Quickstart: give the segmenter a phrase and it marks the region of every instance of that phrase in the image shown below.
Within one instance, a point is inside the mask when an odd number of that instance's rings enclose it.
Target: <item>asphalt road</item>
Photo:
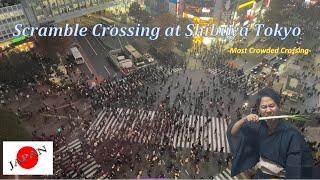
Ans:
[[[84,52],[84,56],[88,69],[92,71],[91,74],[95,74],[101,76],[106,79],[112,79],[115,77],[119,77],[119,70],[108,60],[107,59],[107,55],[109,51],[115,49],[119,49],[124,46],[128,44],[133,44],[133,46],[137,42],[135,38],[131,38],[119,37],[121,38],[107,36],[95,37],[90,33],[88,33],[87,36],[83,37],[77,37],[77,40],[82,48],[83,52]],[[142,50],[143,54],[144,50]]]
[[[79,43],[85,55],[84,56],[86,63],[87,64],[91,65],[96,73],[104,78],[109,79],[113,78],[118,73],[114,66],[107,60],[107,54],[110,50],[111,48],[104,45],[99,39],[95,37],[90,34],[86,35],[88,36],[82,37],[78,37],[77,40]]]

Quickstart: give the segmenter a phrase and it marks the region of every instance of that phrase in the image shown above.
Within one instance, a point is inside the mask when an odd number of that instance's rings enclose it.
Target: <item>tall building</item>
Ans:
[[[83,15],[103,10],[108,7],[114,5],[115,0],[0,0],[0,47],[5,47],[9,44],[11,39],[14,32],[14,28],[16,24],[22,24],[25,26],[39,26],[58,23],[77,17],[83,16]]]
[[[185,1],[181,0],[169,0],[169,13],[171,13],[173,15],[177,16],[181,16],[183,12],[183,2]]]
[[[14,28],[16,24],[22,24],[25,26],[29,26],[29,23],[24,13],[23,8],[21,4],[16,4],[12,5],[12,4],[7,3],[5,4],[9,6],[4,6],[0,8],[0,42],[4,41],[11,38],[14,32]]]
[[[21,0],[24,8],[27,15],[31,25],[40,25],[50,23],[60,22],[76,17],[83,16],[83,15],[103,10],[108,7],[114,5],[114,0],[31,0],[33,1],[27,0]]]

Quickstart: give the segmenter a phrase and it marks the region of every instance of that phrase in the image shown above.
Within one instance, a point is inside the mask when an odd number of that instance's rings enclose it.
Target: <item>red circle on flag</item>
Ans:
[[[37,163],[38,161],[38,155],[37,151],[33,148],[29,146],[25,146],[20,149],[17,154],[17,161],[18,163],[22,168],[29,169],[33,168]]]

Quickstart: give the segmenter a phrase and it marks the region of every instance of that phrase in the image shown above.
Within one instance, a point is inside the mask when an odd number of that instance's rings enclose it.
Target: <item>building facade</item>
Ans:
[[[21,4],[15,4],[17,5],[13,5],[0,8],[0,42],[4,41],[11,38],[14,32],[14,28],[16,24],[22,24],[25,26],[29,26],[29,23],[24,13],[24,12],[23,8]]]
[[[21,0],[21,4],[22,3],[31,25],[39,25],[57,22],[61,22],[69,19],[85,15],[91,13],[103,10],[108,7],[114,5],[115,0],[31,0],[33,1],[27,0]]]
[[[158,15],[160,14],[169,12],[169,0],[145,0],[144,2],[147,12],[148,12],[153,15]]]
[[[61,22],[77,17],[103,10],[108,7],[114,5],[115,0],[0,0],[0,42],[4,42],[11,38],[14,32],[14,26],[17,24],[22,24],[26,26],[36,26],[49,25]]]
[[[0,8],[10,6],[12,6],[20,3],[20,0],[0,0]]]

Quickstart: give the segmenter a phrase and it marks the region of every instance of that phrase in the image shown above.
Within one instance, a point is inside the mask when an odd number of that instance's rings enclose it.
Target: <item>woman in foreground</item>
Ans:
[[[238,121],[228,130],[228,139],[233,155],[231,174],[233,176],[249,169],[254,168],[257,170],[254,178],[290,178],[299,179],[312,178],[313,159],[309,148],[302,135],[293,127],[282,119],[272,119],[264,121],[259,120],[259,116],[265,117],[279,115],[279,108],[281,96],[269,87],[259,92],[257,100],[257,106],[259,111],[259,115],[255,114],[249,114]]]

